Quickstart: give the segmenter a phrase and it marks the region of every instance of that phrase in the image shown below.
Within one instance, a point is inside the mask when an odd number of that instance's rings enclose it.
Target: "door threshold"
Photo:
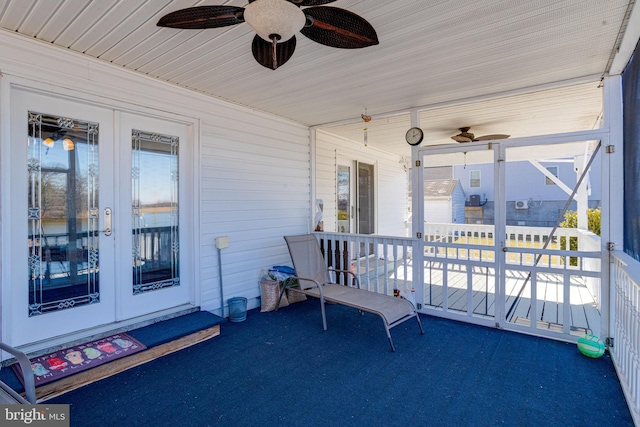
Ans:
[[[157,322],[181,316],[200,310],[200,308],[189,304],[184,305],[140,316],[133,318],[103,325],[82,330],[72,333],[54,337],[17,347],[19,350],[27,354],[31,357],[36,357],[41,355],[51,353],[72,346],[79,345],[85,342],[95,340],[115,334],[129,331],[133,329],[137,329]]]

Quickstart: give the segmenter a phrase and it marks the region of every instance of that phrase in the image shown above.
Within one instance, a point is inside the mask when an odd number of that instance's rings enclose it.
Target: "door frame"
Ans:
[[[119,176],[131,176],[131,129],[166,134],[180,137],[178,152],[179,188],[178,192],[180,213],[178,217],[179,225],[179,271],[181,285],[136,295],[130,295],[131,288],[117,287],[116,298],[116,320],[121,321],[149,314],[150,309],[152,313],[164,310],[167,300],[182,300],[184,304],[194,305],[195,295],[190,287],[193,282],[193,271],[188,264],[189,260],[194,259],[194,253],[186,242],[196,233],[193,223],[186,214],[193,199],[189,194],[189,181],[182,182],[183,177],[188,178],[188,167],[190,160],[190,128],[183,123],[135,113],[116,111],[116,131],[119,135],[119,139],[129,141],[118,145],[119,150],[127,151],[118,153]],[[114,230],[120,229],[130,233],[131,227],[131,178],[118,181],[121,187],[129,186],[118,190],[115,200],[115,205],[120,213],[115,217],[119,219],[114,225]],[[127,232],[127,238],[122,234],[116,242],[116,251],[119,255],[116,260],[117,280],[125,283],[131,280],[131,235]],[[178,132],[183,131],[181,135],[173,135],[177,126]],[[125,150],[125,146],[129,146],[129,150]]]
[[[336,190],[335,188],[336,196],[336,225],[335,230],[338,232],[343,232],[340,230],[338,217],[339,209],[339,194],[338,190],[339,178],[339,167],[349,167],[349,204],[348,208],[349,224],[349,229],[348,233],[354,233],[356,228],[356,201],[355,197],[356,177],[356,172],[355,172],[357,161],[343,157],[338,157],[336,163]]]
[[[412,164],[421,166],[426,156],[433,155],[474,151],[492,149],[494,161],[495,236],[506,236],[505,169],[505,155],[508,148],[546,145],[551,146],[564,143],[598,140],[602,143],[601,153],[602,181],[606,182],[609,173],[609,160],[603,148],[608,145],[609,137],[607,129],[594,129],[596,130],[572,132],[560,134],[518,138],[496,141],[473,142],[462,145],[445,145],[425,147],[413,147],[412,152]],[[468,315],[459,315],[440,311],[434,314],[430,309],[425,311],[442,317],[548,337],[559,339],[566,339],[570,337],[549,332],[533,327],[525,327],[505,321],[505,285],[506,257],[504,252],[505,242],[494,239],[493,249],[495,253],[496,267],[496,310],[493,320],[478,319]],[[605,247],[608,237],[608,231],[603,228],[601,238],[601,294],[603,298],[600,305],[602,333],[606,333],[609,313],[608,297],[610,282],[605,266],[608,262],[608,254]],[[423,197],[413,197],[413,236],[419,238],[418,245],[414,249],[414,264],[424,266],[424,250],[425,242],[422,235],[424,220],[424,208]],[[424,174],[423,167],[418,167],[412,174],[413,183],[412,188],[415,193],[422,195]],[[601,199],[603,212],[602,217],[603,223],[607,221],[607,216],[610,209],[609,200],[604,196],[605,187]],[[413,280],[417,283],[425,283],[424,269],[414,269]],[[420,286],[416,296],[424,302],[424,290]]]
[[[424,168],[432,166],[426,159],[431,156],[444,156],[439,164],[433,166],[452,165],[459,160],[463,162],[473,153],[481,155],[499,167],[494,167],[494,174],[493,178],[496,206],[501,193],[498,184],[502,172],[499,147],[486,142],[475,142],[462,145],[451,144],[429,147],[421,147],[413,151],[414,158],[413,165],[420,165],[411,177],[420,180],[417,185],[413,185],[412,207],[414,211],[413,235],[419,238],[418,247],[413,249],[413,255],[414,265],[425,265],[425,261],[431,261],[425,255],[425,246],[429,246],[428,236],[422,234],[425,230]],[[491,251],[494,255],[493,262],[487,261],[478,261],[466,263],[462,260],[451,263],[457,265],[467,265],[467,280],[473,280],[472,267],[477,266],[495,269],[495,290],[503,289],[505,274],[499,274],[504,268],[504,254],[500,249],[503,243],[494,237],[504,235],[504,226],[500,227],[504,213],[496,208],[493,245],[483,246],[483,250]],[[450,311],[447,295],[443,289],[443,310],[436,313],[443,317],[491,327],[498,327],[498,319],[502,316],[498,309],[502,306],[500,292],[496,290],[495,299],[495,312],[492,318],[473,316],[471,293],[467,292],[464,301],[467,313],[462,314],[457,311]],[[417,283],[427,283],[423,269],[414,269],[414,276],[413,280]],[[421,301],[425,300],[425,288],[421,285],[417,290],[417,298]],[[443,262],[443,288],[448,277],[444,267],[449,263]],[[459,227],[465,224],[454,224]],[[416,209],[420,210],[416,216]],[[448,246],[456,246],[452,243]]]
[[[199,306],[201,300],[200,281],[200,260],[197,255],[201,237],[195,232],[200,224],[199,198],[200,150],[199,119],[107,98],[97,93],[84,92],[80,89],[74,90],[15,76],[7,75],[0,79],[0,165],[1,188],[0,211],[2,221],[0,225],[1,240],[0,251],[3,255],[0,276],[1,298],[0,313],[2,324],[0,338],[4,342],[18,346],[25,351],[30,352],[78,340],[90,335],[99,334]],[[109,131],[114,139],[118,125],[115,111],[124,112],[172,121],[188,126],[189,139],[186,144],[188,151],[180,178],[185,184],[185,189],[181,194],[187,201],[181,205],[195,206],[195,209],[186,209],[180,220],[181,235],[188,236],[181,238],[181,251],[185,251],[182,272],[189,272],[186,282],[190,288],[189,303],[157,312],[145,314],[125,320],[121,319],[110,323],[93,325],[44,339],[20,339],[14,332],[14,310],[11,305],[13,294],[11,287],[12,279],[16,269],[27,269],[19,264],[14,266],[6,256],[13,252],[12,237],[12,226],[17,221],[22,221],[25,217],[12,214],[10,210],[12,194],[10,190],[16,177],[11,176],[11,166],[13,151],[11,147],[12,104],[11,99],[16,90],[22,90],[40,95],[58,98],[66,102],[72,102],[87,106],[112,110],[113,124]]]
[[[337,189],[338,179],[338,166],[346,166],[350,168],[350,213],[350,234],[359,234],[360,203],[359,202],[359,165],[364,164],[372,167],[373,173],[373,187],[372,191],[373,197],[373,204],[372,208],[374,217],[372,226],[374,230],[372,234],[376,233],[378,229],[379,208],[378,197],[378,179],[379,169],[377,161],[373,160],[358,160],[348,156],[342,155],[337,155],[335,163],[335,186],[334,190],[335,198],[335,211],[336,231],[340,232],[338,226],[338,193]]]

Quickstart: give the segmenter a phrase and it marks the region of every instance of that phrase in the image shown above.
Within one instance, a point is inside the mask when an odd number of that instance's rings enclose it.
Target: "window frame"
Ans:
[[[469,173],[469,188],[481,188],[482,183],[481,174],[481,170],[470,170]],[[475,173],[473,172],[477,173],[477,178],[473,178],[472,175]],[[477,185],[474,185],[474,181],[477,181]]]
[[[546,170],[557,178],[559,179],[559,166],[557,165],[553,165],[551,166],[545,166]],[[552,180],[547,176],[545,175],[544,180],[545,178],[545,186],[552,185],[557,185],[557,183]],[[550,169],[555,168],[555,173]]]

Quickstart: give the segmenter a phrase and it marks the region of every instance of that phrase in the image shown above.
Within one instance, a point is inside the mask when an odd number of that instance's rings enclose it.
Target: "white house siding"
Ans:
[[[310,159],[309,161],[308,129],[268,117],[239,115],[234,113],[224,116],[211,117],[202,128],[201,159],[201,259],[203,307],[211,309],[219,307],[218,253],[215,247],[215,237],[228,235],[230,246],[221,252],[225,299],[235,296],[249,297],[252,306],[257,306],[260,301],[251,299],[260,295],[259,278],[261,272],[274,265],[291,264],[282,236],[308,232],[310,225]]]
[[[465,208],[466,196],[460,184],[458,182],[452,195],[452,223],[463,224],[465,223]]]
[[[376,224],[376,234],[390,236],[407,236],[408,230],[406,223],[408,212],[407,173],[404,168],[401,157],[352,141],[318,130],[316,134],[316,149],[315,170],[316,198],[322,199],[324,204],[323,217],[324,231],[336,232],[337,218],[337,159],[346,159],[375,165],[375,188]]]
[[[556,185],[546,185],[546,177],[529,162],[519,161],[509,163],[506,172],[505,182],[506,200],[512,201],[517,200],[530,200],[534,202],[549,200],[565,200],[569,195]],[[494,200],[494,173],[493,164],[474,164],[463,166],[454,166],[453,173],[455,179],[459,179],[467,196],[472,195],[480,195],[481,202]],[[544,166],[558,166],[559,178],[572,190],[578,179],[573,168],[573,163],[559,162],[540,162]],[[601,200],[601,190],[600,180],[601,168],[600,153],[592,163],[590,175],[591,200]],[[479,170],[481,175],[480,188],[472,188],[469,184],[469,171]]]
[[[452,204],[451,197],[439,198],[425,197],[424,208],[424,214],[425,222],[430,223],[452,223]]]
[[[258,305],[260,292],[258,281],[261,272],[271,266],[290,262],[283,235],[308,232],[310,225],[310,148],[308,128],[296,123],[202,95],[61,49],[8,33],[0,31],[0,72],[0,113],[4,128],[0,135],[3,148],[9,145],[9,94],[13,83],[42,88],[48,88],[81,102],[90,100],[113,108],[153,115],[178,115],[195,124],[195,131],[192,163],[194,171],[193,189],[194,193],[193,219],[196,243],[192,244],[194,279],[197,291],[194,302],[204,309],[216,311],[220,306],[220,281],[215,237],[228,235],[230,246],[222,251],[222,265],[225,300],[235,296],[249,297],[249,309]],[[10,243],[2,238],[3,253],[10,249]],[[3,219],[7,217],[8,206],[1,207]],[[8,193],[7,184],[2,183],[2,193]],[[3,268],[2,281],[7,278]],[[3,231],[11,225],[3,224]]]

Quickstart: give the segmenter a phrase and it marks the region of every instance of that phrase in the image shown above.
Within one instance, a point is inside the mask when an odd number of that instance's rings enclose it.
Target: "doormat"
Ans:
[[[36,387],[55,381],[121,358],[128,356],[146,349],[146,346],[126,333],[121,333],[106,337],[30,359]],[[24,386],[24,380],[18,363],[11,365],[14,371]]]

